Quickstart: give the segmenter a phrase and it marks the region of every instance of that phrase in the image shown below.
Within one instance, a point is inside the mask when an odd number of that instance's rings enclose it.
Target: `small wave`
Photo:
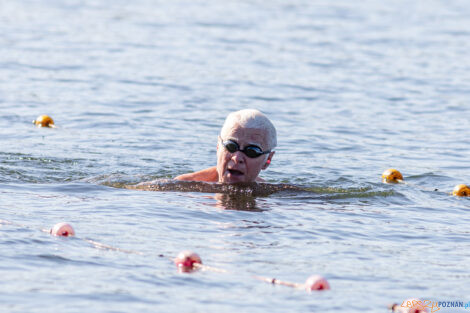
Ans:
[[[359,192],[355,192],[353,191],[345,193],[340,193],[329,195],[324,196],[320,196],[319,198],[324,199],[338,199],[359,198],[364,198],[383,197],[387,197],[392,196],[397,194],[395,191],[391,190],[383,190],[381,191],[377,191]]]
[[[64,257],[52,254],[39,254],[38,257],[44,259],[52,261],[59,263],[66,263],[71,261],[73,261],[69,259]]]
[[[306,186],[305,191],[310,191],[315,193],[324,194],[336,194],[341,193],[339,194],[360,193],[364,193],[369,191],[373,188],[369,187],[353,187],[349,188],[333,187],[307,187]]]
[[[37,257],[41,259],[42,259],[56,263],[63,264],[70,263],[82,265],[84,265],[104,266],[105,265],[95,262],[87,261],[70,259],[59,255],[51,254],[38,254]]]
[[[0,152],[0,182],[15,182],[38,183],[51,182],[70,181],[87,175],[82,169],[84,164],[90,161],[78,158],[41,157],[32,155],[17,153],[10,153]]]

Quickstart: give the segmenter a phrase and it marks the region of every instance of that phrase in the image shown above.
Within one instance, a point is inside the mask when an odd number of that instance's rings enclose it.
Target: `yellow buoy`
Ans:
[[[452,194],[455,196],[470,196],[470,189],[467,185],[463,184],[459,184],[454,187],[453,192]]]
[[[49,127],[53,128],[55,127],[53,119],[49,116],[47,115],[41,115],[35,120],[33,120],[33,124],[34,124],[38,127]]]
[[[397,183],[403,181],[403,177],[401,173],[398,170],[394,169],[387,169],[382,175],[382,182],[387,183]]]

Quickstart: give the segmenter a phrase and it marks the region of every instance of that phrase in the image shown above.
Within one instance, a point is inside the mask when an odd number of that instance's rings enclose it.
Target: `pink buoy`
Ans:
[[[324,277],[317,275],[313,275],[307,279],[305,283],[305,287],[307,291],[318,290],[329,290],[330,286],[328,282]]]
[[[50,231],[50,235],[51,234],[55,236],[62,236],[66,237],[71,236],[75,236],[75,232],[71,225],[67,223],[63,222],[64,223],[59,223],[55,225],[54,226]]]
[[[198,254],[191,251],[183,251],[178,254],[178,255],[174,261],[177,267],[179,272],[191,272],[195,270],[196,269],[194,265],[195,263],[199,264],[203,264],[202,263],[201,259]]]

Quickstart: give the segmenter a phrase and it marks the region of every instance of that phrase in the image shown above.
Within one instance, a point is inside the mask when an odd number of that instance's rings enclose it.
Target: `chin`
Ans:
[[[233,177],[235,178],[227,178],[222,182],[227,183],[241,183],[246,182],[245,179],[237,177]]]
[[[223,183],[241,183],[248,182],[245,175],[234,175],[228,174],[223,177]]]

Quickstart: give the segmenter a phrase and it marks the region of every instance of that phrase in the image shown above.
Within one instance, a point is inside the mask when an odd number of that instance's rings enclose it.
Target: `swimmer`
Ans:
[[[253,109],[246,109],[230,113],[227,117],[218,138],[217,149],[217,165],[200,171],[185,174],[175,177],[175,180],[186,181],[216,182],[223,183],[239,183],[264,182],[264,180],[258,176],[261,171],[267,169],[270,164],[275,151],[273,150],[277,144],[276,129],[269,119],[260,111]]]

